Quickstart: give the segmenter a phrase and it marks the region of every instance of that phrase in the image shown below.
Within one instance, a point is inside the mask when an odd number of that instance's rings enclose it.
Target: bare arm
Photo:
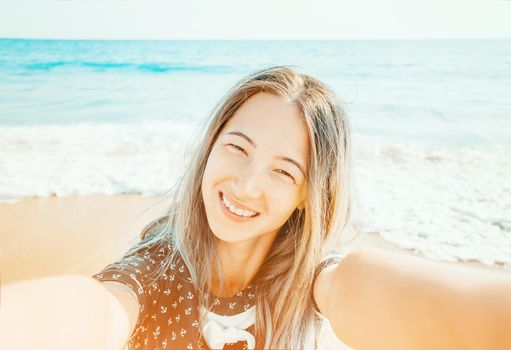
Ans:
[[[395,253],[373,248],[362,248],[351,253],[339,264],[322,272],[318,277],[315,295],[318,306],[330,323],[335,333],[342,341],[358,350],[371,349],[511,349],[511,274],[446,263],[435,262],[401,253]]]
[[[77,275],[62,275],[33,279],[7,285],[1,287],[0,323],[0,349],[35,349],[39,348],[56,349],[123,349],[130,332],[129,319],[126,309],[112,293],[99,282],[89,277]]]
[[[130,334],[134,329],[138,318],[139,312],[139,306],[138,299],[136,295],[130,288],[123,284],[118,282],[109,281],[101,282],[104,287],[105,286],[108,291],[113,294],[123,307],[126,312],[128,317]]]

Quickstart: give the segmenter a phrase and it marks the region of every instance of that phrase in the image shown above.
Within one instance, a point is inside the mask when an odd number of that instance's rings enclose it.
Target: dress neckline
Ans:
[[[234,295],[230,297],[221,297],[214,295],[211,291],[206,295],[207,303],[209,306],[209,311],[210,311],[219,315],[230,316],[238,314],[248,310],[251,307],[255,305],[256,300],[255,289],[251,283],[242,290],[238,292]]]
[[[228,297],[221,297],[216,295],[211,291],[209,291],[208,296],[210,300],[214,300],[217,299],[221,301],[227,302],[231,302],[235,300],[239,300],[240,298],[247,297],[250,292],[252,292],[253,287],[251,282],[243,289],[243,290],[239,291],[232,296]]]

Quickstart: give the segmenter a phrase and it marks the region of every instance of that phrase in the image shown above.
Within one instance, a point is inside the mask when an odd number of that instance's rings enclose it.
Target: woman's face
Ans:
[[[264,235],[276,235],[279,229],[288,219],[297,207],[302,207],[306,192],[306,181],[305,176],[308,157],[309,142],[306,128],[298,107],[294,104],[287,103],[277,95],[261,92],[248,99],[227,122],[214,144],[208,159],[201,185],[203,199],[207,217],[211,230],[218,239],[229,242],[241,242]]]

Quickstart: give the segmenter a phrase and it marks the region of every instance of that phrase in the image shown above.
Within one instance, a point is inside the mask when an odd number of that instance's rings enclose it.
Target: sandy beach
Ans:
[[[135,243],[142,228],[152,219],[166,212],[168,201],[163,197],[147,197],[136,195],[120,195],[114,196],[92,195],[86,196],[52,197],[26,199],[16,203],[0,204],[0,233],[1,281],[2,285],[26,279],[42,276],[65,274],[80,274],[89,276],[99,271],[117,257],[127,251],[131,245]],[[347,246],[348,250],[361,246],[372,246],[395,251],[400,251],[410,254],[418,254],[413,251],[402,250],[397,246],[384,240],[376,233],[360,232],[355,240]],[[327,323],[323,330],[322,343],[325,349],[350,349],[337,340]],[[491,268],[476,262],[465,263],[487,269]]]
[[[114,196],[93,195],[85,196],[52,197],[25,199],[19,202],[0,205],[0,229],[1,283],[5,284],[30,278],[42,276],[64,274],[76,274],[91,275],[99,271],[119,255],[125,252],[135,243],[142,228],[151,220],[165,213],[168,201],[163,197],[147,197],[136,195],[120,195]],[[377,234],[362,233],[350,246],[371,245],[398,251],[398,247],[381,239]]]
[[[97,272],[136,242],[140,231],[151,219],[165,212],[165,202],[163,198],[132,195],[113,196],[94,195],[86,196],[53,197],[28,199],[16,203],[0,204],[0,220],[3,224],[0,229],[1,263],[1,280],[3,284],[39,276],[62,274],[78,274],[91,275]]]

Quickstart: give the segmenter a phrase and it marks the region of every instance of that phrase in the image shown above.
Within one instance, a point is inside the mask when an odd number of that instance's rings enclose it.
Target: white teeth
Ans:
[[[237,208],[231,203],[223,196],[222,197],[223,202],[230,211],[238,215],[238,216],[251,217],[255,215],[257,213],[249,210],[244,210]]]

